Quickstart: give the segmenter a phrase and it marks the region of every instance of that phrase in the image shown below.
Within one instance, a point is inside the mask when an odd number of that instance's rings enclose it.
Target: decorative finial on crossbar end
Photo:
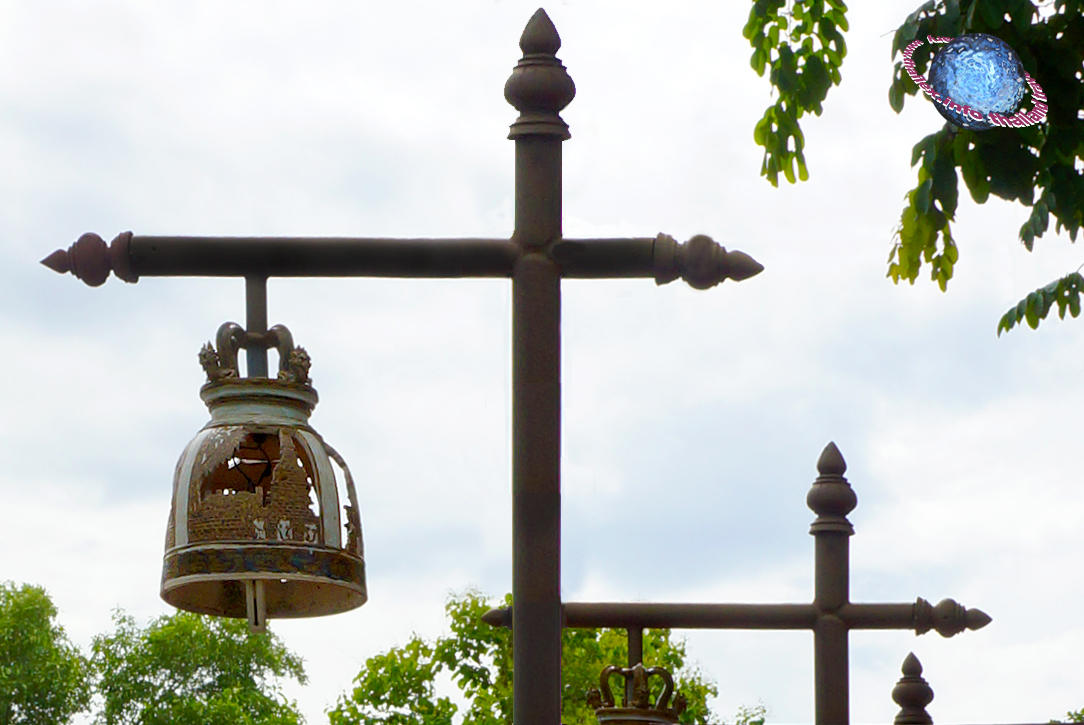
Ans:
[[[570,138],[567,124],[558,115],[575,97],[575,85],[561,62],[555,56],[562,43],[554,25],[544,10],[539,8],[526,26],[520,40],[520,47],[524,54],[506,83],[504,91],[506,100],[520,112],[520,116],[511,127],[509,139],[525,135],[559,136],[562,140]]]
[[[728,251],[706,235],[696,235],[682,245],[669,235],[659,234],[654,241],[653,258],[656,285],[668,283],[680,277],[693,287],[701,290],[710,288],[727,279],[740,281],[759,274],[764,268],[747,254],[739,251]]]
[[[933,628],[944,637],[948,638],[967,630],[973,631],[983,628],[992,621],[991,617],[981,610],[963,606],[952,599],[943,599],[935,606],[919,597],[914,606],[914,627],[916,634],[923,634]]]
[[[495,608],[489,610],[481,616],[482,621],[494,627],[504,627],[510,629],[512,628],[512,614],[513,610],[510,606],[505,608]]]
[[[138,277],[131,269],[129,257],[129,248],[132,232],[124,232],[117,236],[108,247],[99,235],[92,233],[83,234],[68,250],[57,250],[41,261],[42,264],[61,274],[69,272],[90,286],[99,286],[105,282],[111,270],[118,278],[130,283],[138,282]]]
[[[905,659],[901,669],[903,676],[892,690],[891,697],[902,708],[894,720],[894,725],[933,725],[933,720],[924,708],[935,698],[931,687],[922,676],[922,665],[912,651]]]

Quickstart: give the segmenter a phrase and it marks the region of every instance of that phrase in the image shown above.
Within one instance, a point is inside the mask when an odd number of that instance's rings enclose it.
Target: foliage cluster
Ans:
[[[795,165],[798,179],[808,180],[808,173],[804,156],[804,136],[798,122],[808,111],[820,116],[830,87],[841,82],[840,68],[847,51],[841,31],[847,31],[846,4],[841,0],[756,0],[743,33],[754,49],[751,61],[752,68],[761,76],[770,68],[769,79],[779,95],[775,104],[767,109],[755,128],[754,141],[765,149],[761,172],[773,186],[778,186],[778,174],[781,170],[789,183],[795,183]]]
[[[57,610],[43,588],[25,584],[18,586],[6,581],[0,584],[0,723],[15,725],[49,725],[68,722],[74,714],[84,709],[90,701],[89,673],[88,662],[68,640],[62,629],[55,621]]]
[[[949,124],[921,140],[913,149],[912,167],[920,162],[917,187],[907,194],[896,243],[889,257],[889,276],[896,282],[903,278],[913,283],[923,262],[931,265],[931,276],[944,292],[959,254],[950,231],[957,205],[958,187],[957,167],[974,202],[984,204],[991,194],[1032,208],[1018,236],[1029,252],[1033,250],[1035,240],[1048,230],[1051,215],[1057,231],[1066,230],[1073,242],[1084,220],[1084,177],[1078,168],[1084,161],[1084,51],[1084,7],[1079,0],[1054,0],[1045,4],[1021,0],[930,0],[909,16],[895,34],[892,47],[893,58],[915,38],[983,33],[1002,39],[1017,52],[1025,71],[1041,83],[1049,103],[1046,122],[1022,128],[971,131]],[[1025,320],[1034,330],[1056,302],[1062,319],[1067,308],[1074,318],[1080,313],[1081,277],[1075,271],[1032,293],[999,320],[998,334]],[[902,68],[902,61],[896,63],[888,100],[897,114],[902,110],[906,95],[915,95],[919,90]],[[917,72],[925,74],[932,59],[929,46],[923,44],[913,56]]]
[[[436,697],[434,686],[437,674],[447,672],[468,701],[463,725],[512,725],[512,633],[502,628],[493,628],[480,619],[490,607],[484,596],[470,589],[461,596],[449,598],[446,608],[452,634],[430,643],[414,635],[406,645],[368,659],[358,676],[353,694],[343,696],[329,714],[332,725],[449,725],[458,707],[447,698]],[[597,722],[585,699],[586,689],[597,686],[600,672],[607,665],[628,662],[627,639],[623,630],[568,629],[563,632],[562,655],[563,690],[561,720],[567,725],[593,725]],[[644,633],[644,662],[665,667],[675,674],[675,689],[684,694],[689,705],[681,717],[681,723],[711,725],[717,723],[707,704],[707,697],[717,695],[717,687],[694,668],[686,666],[685,642],[671,640],[670,630],[650,630]],[[762,707],[743,710],[746,725],[754,725],[765,714]],[[504,606],[511,606],[511,595],[504,596]]]
[[[178,723],[201,723],[205,725],[298,725],[304,721],[295,703],[287,702],[279,690],[276,678],[289,677],[306,682],[301,660],[271,634],[251,634],[245,621],[212,618],[183,612],[157,619],[145,628],[138,627],[132,618],[119,611],[114,614],[115,632],[94,637],[90,659],[83,656],[56,622],[57,609],[41,587],[0,583],[0,725],[63,725],[95,703],[97,725],[174,725]]]
[[[285,701],[276,679],[288,676],[304,684],[306,680],[301,659],[290,652],[273,634],[253,634],[245,620],[216,618],[184,612],[158,618],[145,628],[138,627],[133,618],[119,611],[114,614],[115,633],[95,637],[92,648],[96,690],[103,702],[97,721],[101,725],[169,725],[188,722],[209,725],[298,725],[303,721],[295,704]]]
[[[1027,127],[972,131],[949,124],[915,144],[910,165],[918,167],[917,185],[908,194],[888,260],[888,278],[913,284],[924,264],[929,265],[931,279],[945,292],[960,254],[951,230],[957,208],[960,175],[975,203],[983,204],[993,195],[1032,208],[1018,235],[1029,253],[1054,220],[1055,233],[1066,230],[1073,242],[1084,221],[1084,49],[1084,0],[928,0],[912,13],[896,31],[890,52],[894,60],[915,39],[983,33],[1000,38],[1016,51],[1026,71],[1042,85],[1049,106],[1045,122]],[[800,180],[808,179],[803,153],[804,139],[798,120],[810,110],[819,115],[830,83],[838,85],[845,46],[840,30],[847,31],[846,6],[835,0],[755,0],[744,33],[755,51],[750,62],[760,76],[770,66],[770,82],[780,97],[756,126],[753,139],[766,150],[761,172],[775,186],[780,169],[793,184],[795,162]],[[1081,276],[1074,271],[1038,289],[1010,309],[998,322],[998,335],[1024,321],[1034,330],[1056,303],[1060,316],[1080,314]],[[899,114],[907,97],[920,91],[904,70],[901,61],[896,62],[888,96],[890,106]],[[925,43],[913,55],[916,71],[925,76],[935,48]]]

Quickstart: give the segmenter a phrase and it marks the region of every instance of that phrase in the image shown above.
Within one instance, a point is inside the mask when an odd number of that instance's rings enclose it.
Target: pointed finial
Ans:
[[[92,233],[84,234],[66,250],[55,251],[42,260],[42,264],[55,271],[62,274],[70,272],[90,286],[99,286],[105,282],[111,270],[118,278],[134,284],[139,278],[131,269],[129,254],[129,249],[132,233],[124,232],[116,237],[109,246],[99,235]]]
[[[43,265],[61,274],[69,273],[70,269],[70,265],[69,252],[59,249],[49,255],[41,261]]]
[[[846,470],[846,464],[838,448],[834,442],[830,442],[824,449],[817,463],[817,471],[823,476],[842,476]]]
[[[977,609],[966,609],[965,616],[967,629],[974,631],[982,628],[989,624],[992,620],[990,616],[981,610]]]
[[[921,676],[923,669],[921,663],[912,651],[904,660],[901,670],[904,676],[912,678],[919,677]]]
[[[966,607],[951,599],[945,599],[933,606],[926,600],[920,597],[916,602],[914,610],[914,627],[916,634],[923,634],[933,628],[944,637],[948,638],[967,630],[975,631],[984,627],[992,621],[991,617],[981,610]]]
[[[666,284],[680,277],[695,289],[703,290],[711,288],[727,279],[740,281],[759,274],[764,268],[749,255],[740,251],[728,251],[707,235],[696,235],[683,244],[666,234],[660,233],[654,241],[652,253],[656,285]]]
[[[554,26],[544,10],[539,9],[528,23],[521,37],[520,44],[523,54],[505,85],[505,99],[521,113],[511,128],[509,138],[514,139],[524,136],[555,136],[563,140],[570,138],[567,126],[558,113],[571,102],[575,95],[575,85],[561,62],[555,55],[560,46],[560,39]]]
[[[814,535],[821,533],[844,533],[850,536],[855,531],[846,516],[857,506],[857,496],[843,475],[846,470],[846,464],[834,442],[830,442],[824,449],[817,463],[818,476],[807,495],[807,504],[818,516],[811,527],[810,533]]]
[[[543,8],[539,8],[528,22],[521,36],[519,45],[524,54],[536,54],[555,55],[561,45],[560,37],[553,23]]]
[[[729,269],[728,277],[735,281],[741,281],[757,275],[764,270],[764,267],[749,255],[740,251],[735,250],[726,253]]]
[[[933,720],[924,708],[934,699],[934,693],[928,683],[921,677],[922,665],[912,651],[906,658],[901,669],[904,676],[898,682],[891,692],[892,700],[902,707],[894,720],[894,725],[933,725]]]

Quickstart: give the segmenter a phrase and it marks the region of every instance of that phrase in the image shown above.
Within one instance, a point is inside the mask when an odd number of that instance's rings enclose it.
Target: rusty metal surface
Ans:
[[[512,239],[521,251],[512,276],[512,448],[513,617],[526,625],[517,629],[513,643],[513,722],[517,725],[553,725],[561,722],[561,611],[560,362],[561,269],[548,248],[562,236],[562,142],[570,136],[558,113],[573,99],[575,88],[556,55],[561,40],[548,16],[540,8],[529,21],[519,42],[524,55],[505,86],[505,98],[521,112],[508,137],[515,140],[515,226]]]
[[[207,343],[198,356],[209,381],[199,390],[212,418],[186,447],[176,468],[160,593],[169,604],[190,611],[227,617],[247,617],[254,631],[265,629],[267,618],[306,617],[338,613],[361,606],[367,599],[364,555],[354,482],[344,461],[307,423],[318,397],[309,380],[310,359],[285,327],[277,324],[269,330],[245,330],[235,323],[224,323],[216,334],[217,348]],[[237,351],[251,346],[279,348],[280,368],[276,378],[241,376],[237,364]],[[349,504],[343,508],[330,458],[337,462],[345,475]]]
[[[586,691],[586,699],[588,706],[594,709],[600,725],[675,725],[687,706],[686,698],[681,694],[675,693],[672,675],[665,667],[646,668],[638,663],[626,668],[611,665],[604,668],[599,675],[599,686]],[[620,704],[616,702],[609,683],[613,675],[619,675],[625,678],[624,699]],[[650,677],[657,677],[663,681],[662,689],[655,702],[650,702]]]
[[[522,250],[514,240],[490,239],[281,238],[137,236],[127,231],[107,246],[100,236],[88,232],[67,250],[56,250],[41,262],[58,273],[70,273],[93,287],[105,283],[111,270],[120,278],[133,283],[141,277],[180,276],[243,277],[253,288],[246,293],[259,295],[259,284],[268,277],[331,277],[474,278],[511,277]],[[764,268],[744,252],[727,250],[706,235],[698,235],[681,244],[665,233],[652,238],[574,239],[555,238],[541,242],[549,245],[549,255],[559,264],[562,277],[578,279],[653,278],[661,285],[682,278],[697,289],[706,289],[728,279],[739,281],[758,274]]]

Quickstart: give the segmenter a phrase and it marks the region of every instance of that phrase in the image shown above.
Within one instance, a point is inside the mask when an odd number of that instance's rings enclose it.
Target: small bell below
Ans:
[[[310,361],[303,348],[294,346],[289,330],[279,324],[263,335],[250,335],[232,322],[219,328],[215,348],[208,344],[200,351],[200,361],[209,379],[199,392],[212,417],[181,454],[174,477],[172,508],[167,527],[161,598],[179,609],[218,616],[247,618],[254,632],[265,630],[268,619],[320,616],[348,611],[366,603],[367,594],[359,509],[354,484],[345,462],[307,422],[319,398],[308,377]],[[278,378],[240,377],[237,364],[237,351],[252,344],[279,349]],[[333,460],[341,468],[348,504],[341,506]]]
[[[674,684],[670,671],[661,667],[645,668],[638,663],[627,669],[612,665],[602,669],[599,680],[599,688],[591,688],[586,695],[587,705],[595,710],[599,725],[675,725],[687,705],[685,697],[680,694],[673,698]],[[615,674],[622,675],[626,680],[626,695],[622,706],[616,705],[610,686],[610,677]],[[648,677],[659,677],[663,682],[663,688],[653,706],[650,701],[650,687]]]

